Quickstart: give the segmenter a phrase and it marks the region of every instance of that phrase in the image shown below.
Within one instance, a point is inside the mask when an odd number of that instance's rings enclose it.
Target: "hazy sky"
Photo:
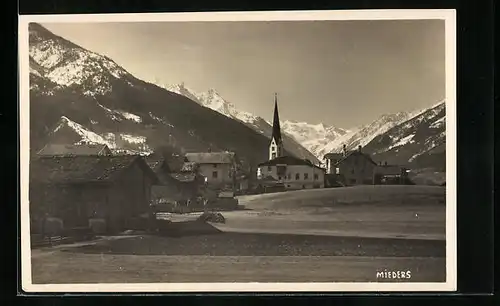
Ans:
[[[168,84],[185,82],[186,86],[198,91],[205,91],[212,87],[218,90],[225,99],[235,104],[237,108],[254,113],[268,119],[272,118],[274,92],[278,93],[281,119],[330,124],[339,127],[348,128],[369,122],[384,113],[412,110],[429,106],[445,97],[445,58],[444,21],[434,20],[416,20],[412,21],[342,21],[200,22],[46,24],[49,30],[87,49],[106,55],[140,79]]]

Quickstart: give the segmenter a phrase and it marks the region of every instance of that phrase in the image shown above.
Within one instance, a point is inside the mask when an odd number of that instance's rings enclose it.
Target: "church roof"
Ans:
[[[274,114],[273,121],[272,138],[274,138],[277,142],[281,142],[282,141],[280,125],[278,110],[277,100],[277,96],[275,93],[275,101]]]
[[[292,156],[282,156],[259,164],[258,166],[266,166],[287,165],[304,165],[321,169],[324,169],[314,164],[311,161],[304,159],[297,158]]]

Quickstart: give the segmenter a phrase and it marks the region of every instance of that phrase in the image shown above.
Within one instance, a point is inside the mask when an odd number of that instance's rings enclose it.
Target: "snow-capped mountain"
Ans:
[[[374,138],[364,149],[372,154],[373,158],[378,161],[387,160],[394,163],[413,166],[417,168],[429,167],[442,170],[445,168],[446,133],[445,114],[446,116],[445,102],[443,101],[427,109],[415,113],[416,115],[390,129]]]
[[[281,122],[281,126],[285,133],[289,135],[299,142],[319,159],[322,160],[324,155],[325,148],[336,144],[341,139],[350,133],[352,131],[331,126],[327,126],[322,123],[316,124],[312,124],[304,122],[300,122],[285,120]]]
[[[336,152],[341,152],[343,145],[346,145],[347,150],[352,150],[360,146],[364,147],[373,139],[379,135],[383,134],[393,127],[409,119],[410,115],[404,112],[393,114],[384,114],[374,121],[366,125],[362,126],[347,133],[343,137],[337,138],[337,141],[329,144],[323,149],[321,153]]]
[[[197,102],[136,78],[109,58],[88,50],[52,33],[39,24],[31,23],[29,27],[30,89],[30,144],[32,153],[36,152],[48,143],[71,143],[86,142],[107,144],[113,149],[123,151],[139,151],[145,154],[166,148],[182,151],[205,151],[209,148],[214,151],[230,150],[236,152],[244,162],[257,163],[267,159],[268,138],[256,132],[243,123],[203,107]]]
[[[235,105],[223,98],[221,94],[216,89],[210,89],[205,92],[198,92],[190,88],[186,87],[184,83],[171,85],[158,85],[170,91],[189,98],[203,106],[211,109],[227,117],[241,122],[261,134],[267,137],[271,137],[272,131],[272,123],[267,122],[266,120],[249,112],[244,111],[237,109]],[[285,149],[299,157],[308,159],[318,164],[319,159],[300,143],[302,142],[289,133],[287,129],[282,127],[284,133],[283,137]]]
[[[345,144],[348,150],[352,150],[362,146],[366,152],[373,154],[374,158],[384,158],[389,161],[396,160],[402,164],[414,163],[418,156],[427,156],[425,145],[406,160],[399,159],[395,148],[405,144],[404,137],[376,151],[370,149],[376,147],[372,143],[399,125],[407,123],[411,120],[416,120],[412,125],[418,125],[422,122],[414,118],[420,118],[425,114],[430,114],[432,109],[438,110],[445,105],[443,100],[429,108],[408,112],[401,112],[393,114],[384,114],[372,122],[363,126],[349,130],[326,125],[322,123],[316,124],[286,120],[280,121],[285,140],[285,147],[290,151],[294,151],[300,156],[314,155],[314,157],[305,157],[315,160],[322,160],[325,154],[331,152],[340,152]],[[237,109],[235,105],[224,99],[217,91],[212,89],[202,93],[187,87],[183,84],[163,86],[171,91],[185,96],[202,105],[233,119],[238,120],[260,133],[270,137],[272,123],[258,116]],[[444,122],[444,117],[431,126],[438,130]],[[390,153],[380,154],[381,149]],[[428,142],[433,143],[431,138]]]
[[[393,160],[390,155],[398,155],[392,149],[397,147],[404,143],[405,139],[398,139],[399,142],[389,144],[384,148],[379,148],[377,152],[370,150],[375,147],[372,143],[385,135],[394,128],[407,123],[416,126],[423,122],[418,119],[430,114],[444,107],[444,100],[428,108],[407,112],[401,112],[393,114],[384,114],[372,122],[363,126],[349,130],[318,124],[314,125],[303,122],[300,123],[287,121],[282,122],[283,129],[290,135],[291,135],[319,159],[322,160],[324,155],[331,152],[341,152],[345,144],[347,151],[356,149],[360,146],[365,147],[366,152],[380,155],[380,150],[390,151],[391,153],[385,154],[385,158]],[[432,126],[436,129],[441,128],[444,120],[444,113],[443,117]],[[396,159],[402,163],[412,163],[416,156],[411,160],[406,160]],[[420,150],[425,157],[427,151],[423,146]],[[418,157],[419,152],[413,152]],[[432,143],[432,139],[427,140]]]
[[[140,152],[147,154],[165,147],[183,151],[228,150],[234,151],[246,161],[254,164],[268,159],[267,150],[272,129],[270,123],[260,117],[238,109],[214,90],[199,93],[187,88],[182,84],[166,88],[139,80],[110,59],[85,49],[65,39],[55,35],[40,25],[32,23],[29,27],[30,93],[30,139],[31,149],[36,152],[49,142],[68,143],[86,142],[107,144],[110,148],[119,152]],[[316,156],[321,160],[324,154],[341,149],[343,144],[352,149],[360,145],[376,159],[424,167],[444,167],[445,143],[445,116],[444,101],[430,108],[415,112],[384,115],[370,124],[351,130],[346,130],[322,124],[312,124],[283,120],[281,124],[284,134],[285,151],[289,154],[313,160]]]

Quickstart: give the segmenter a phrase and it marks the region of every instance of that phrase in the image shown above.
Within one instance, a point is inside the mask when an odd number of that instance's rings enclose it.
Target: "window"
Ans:
[[[314,174],[314,180],[318,180],[319,178],[318,174]]]
[[[335,169],[335,173],[338,174],[340,174],[340,170],[337,166]]]
[[[218,172],[217,171],[213,171],[212,176],[214,178],[218,178]]]
[[[291,178],[291,173],[288,173],[287,178],[289,181]]]
[[[304,180],[308,180],[309,179],[308,174],[309,173],[304,173]]]
[[[280,176],[279,175],[278,180],[281,180],[283,178]]]
[[[213,167],[216,168],[217,168],[217,164],[213,164]]]
[[[297,180],[301,179],[300,178],[300,174],[298,173],[296,173],[295,178]]]
[[[276,157],[276,153],[272,153],[272,159],[275,159]]]
[[[275,146],[271,146],[271,151],[274,152],[276,151],[276,147]]]
[[[268,166],[267,169],[268,172],[272,171],[272,167],[270,166]]]

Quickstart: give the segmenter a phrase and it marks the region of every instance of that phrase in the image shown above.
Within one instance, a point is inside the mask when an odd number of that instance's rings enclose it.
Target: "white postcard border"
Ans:
[[[21,247],[21,276],[22,288],[26,293],[37,292],[223,292],[237,291],[242,292],[365,292],[455,291],[457,286],[456,235],[456,65],[456,11],[451,9],[443,10],[425,10],[357,10],[335,11],[279,11],[257,12],[217,12],[171,13],[59,15],[20,15],[18,36],[19,44],[19,69],[20,163],[20,193]],[[446,193],[446,282],[442,283],[305,283],[162,283],[136,284],[128,283],[112,284],[108,283],[90,284],[32,284],[31,263],[29,204],[28,200],[29,190],[29,61],[28,25],[30,22],[49,23],[114,22],[185,22],[218,21],[288,21],[311,20],[415,20],[418,19],[439,19],[445,21],[446,53]]]

